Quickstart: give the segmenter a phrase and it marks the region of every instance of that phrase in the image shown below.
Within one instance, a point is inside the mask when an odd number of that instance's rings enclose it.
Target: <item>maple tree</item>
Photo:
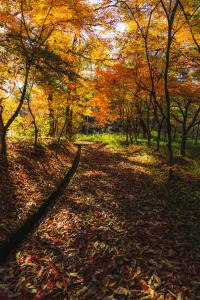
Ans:
[[[171,169],[173,162],[173,135],[174,119],[181,125],[179,117],[173,109],[173,103],[181,99],[175,99],[175,89],[182,86],[182,81],[188,81],[188,86],[195,87],[192,82],[198,80],[199,45],[198,40],[199,35],[198,24],[199,7],[196,0],[189,4],[184,1],[149,1],[148,6],[146,1],[95,1],[87,4],[79,1],[72,7],[70,1],[40,1],[37,5],[31,2],[20,1],[15,3],[2,1],[1,10],[2,27],[1,32],[1,62],[5,67],[1,72],[1,112],[0,116],[1,136],[1,149],[2,157],[6,157],[6,136],[11,127],[17,132],[18,121],[29,124],[28,115],[25,111],[29,111],[34,129],[35,145],[37,144],[39,134],[35,114],[31,108],[37,100],[30,92],[30,86],[34,85],[43,98],[44,109],[40,119],[48,117],[48,122],[44,122],[46,129],[40,131],[42,135],[47,135],[59,141],[65,132],[65,137],[72,138],[73,128],[78,128],[79,124],[84,123],[84,116],[90,114],[101,126],[121,120],[123,131],[126,135],[126,139],[132,142],[135,135],[135,142],[141,131],[146,136],[150,147],[152,138],[152,131],[157,130],[157,150],[160,150],[160,141],[163,130],[167,132],[168,138],[169,164]],[[199,125],[198,99],[197,92],[192,93],[196,107],[196,113],[191,128]],[[186,136],[186,132],[182,132],[182,149]],[[98,81],[107,74],[107,78],[100,83],[91,84]],[[181,149],[181,154],[185,155],[185,150]],[[124,26],[124,30],[120,31],[120,26]],[[10,57],[6,56],[6,52],[10,53]],[[177,82],[173,89],[173,81]],[[100,96],[103,90],[104,97]],[[29,93],[30,99],[26,100]],[[20,115],[23,111],[24,118]],[[183,125],[181,131],[185,130]]]
[[[9,84],[13,85],[13,75],[16,84],[16,88],[12,91],[12,96],[20,98],[18,102],[10,114],[6,113],[5,101],[3,96],[1,102],[1,113],[0,117],[1,121],[1,154],[4,159],[6,156],[6,135],[8,130],[19,114],[24,103],[29,82],[29,75],[40,69],[40,73],[49,71],[49,74],[45,73],[46,77],[51,77],[52,72],[58,75],[62,71],[69,79],[71,71],[64,70],[67,65],[70,69],[70,62],[71,57],[65,47],[67,42],[69,43],[72,37],[65,32],[72,30],[74,33],[79,34],[81,28],[86,23],[91,20],[92,16],[85,4],[78,1],[72,7],[70,2],[56,1],[41,1],[36,4],[32,1],[26,2],[22,0],[15,3],[3,2],[1,6],[1,13],[2,27],[1,34],[2,38],[1,45],[1,59],[4,65],[8,62],[6,56],[6,52],[10,54],[11,58],[6,69],[9,75],[2,74],[2,83],[1,92],[6,96],[11,92]],[[66,34],[66,39],[61,41],[61,35]],[[21,85],[23,81],[23,88],[17,86]],[[45,69],[45,65],[49,70]],[[7,84],[8,90],[6,88]]]
[[[132,74],[127,75],[127,81],[129,81],[131,76],[137,87],[129,86],[120,87],[120,93],[124,95],[124,102],[128,92],[134,94],[133,98],[141,98],[140,105],[148,98],[145,102],[147,105],[147,112],[148,118],[146,127],[142,120],[141,125],[142,129],[146,131],[149,145],[151,141],[151,130],[155,128],[155,123],[157,123],[157,151],[160,147],[160,139],[162,130],[166,129],[168,137],[167,145],[169,153],[169,165],[171,170],[173,162],[173,118],[177,119],[178,117],[173,109],[173,101],[178,84],[184,95],[182,98],[184,106],[187,95],[184,91],[183,81],[191,88],[190,101],[192,96],[196,104],[196,108],[190,129],[194,126],[198,126],[199,122],[198,93],[198,63],[199,59],[197,38],[199,34],[198,30],[199,6],[195,1],[190,4],[176,0],[178,1],[150,1],[148,6],[146,1],[117,1],[116,6],[121,9],[121,13],[124,17],[123,21],[126,25],[126,29],[117,38],[116,46],[119,49],[121,62],[128,71],[132,70]],[[181,154],[185,156],[184,141],[186,133],[183,125],[182,130]],[[104,65],[102,69],[111,69],[110,74],[114,78],[115,71],[110,62],[110,67]],[[137,111],[131,119],[137,118],[137,114],[142,114],[138,110],[138,101],[134,101],[137,107]],[[110,96],[114,91],[113,87],[115,84],[111,80],[110,85]],[[100,103],[97,105],[103,109],[103,105]],[[103,117],[102,110],[100,109],[100,116]],[[124,77],[122,73],[119,81]],[[176,87],[172,85],[175,80]],[[104,103],[105,113],[107,107]],[[143,96],[137,96],[142,92]],[[180,94],[176,94],[180,99]],[[104,94],[108,95],[107,90]],[[108,73],[107,80],[109,76],[109,70]],[[106,85],[102,88],[106,89]]]
[[[200,6],[198,0],[45,0],[0,0],[0,204],[1,208],[0,233],[0,261],[8,244],[12,253],[5,265],[0,267],[0,298],[46,299],[137,299],[184,300],[197,299],[199,295],[199,204],[199,174],[198,146],[200,135]],[[66,174],[72,177],[71,165],[78,165],[76,150],[74,139],[84,139],[81,166],[70,187],[61,195],[58,191],[66,185]],[[26,225],[58,192],[59,196],[43,219],[39,219],[34,231]],[[14,245],[15,232],[24,232]],[[89,135],[94,132],[103,134]],[[20,247],[11,249],[11,245]]]

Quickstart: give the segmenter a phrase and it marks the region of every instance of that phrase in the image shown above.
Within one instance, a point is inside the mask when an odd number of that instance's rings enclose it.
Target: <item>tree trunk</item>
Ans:
[[[152,146],[151,145],[151,136],[150,121],[150,108],[148,105],[147,116],[147,122],[148,136],[148,147]]]
[[[173,158],[172,139],[171,116],[171,103],[169,91],[168,86],[168,73],[169,69],[170,51],[171,43],[168,39],[168,46],[166,58],[166,63],[165,78],[164,83],[165,95],[167,110],[167,116],[166,120],[168,141],[167,145],[168,149],[169,161],[169,176],[170,178],[172,174]],[[168,38],[171,39],[171,37]]]
[[[28,100],[28,108],[32,118],[34,127],[34,150],[36,151],[38,143],[38,137],[39,129],[38,131],[36,120],[35,115],[34,115],[30,105],[30,95],[29,93]],[[31,89],[32,91],[32,88]],[[30,92],[31,94],[31,91]]]
[[[158,125],[157,136],[157,146],[156,151],[159,151],[160,149],[160,143],[161,133],[163,125],[164,118],[163,117],[161,121]]]
[[[53,100],[53,95],[51,94],[49,94],[48,98],[49,114],[49,135],[50,137],[54,137],[55,135],[55,119],[54,115]]]
[[[73,111],[71,107],[70,111],[69,120],[69,139],[71,142],[73,135]]]
[[[126,117],[125,124],[125,130],[126,140],[126,144],[129,144],[129,134],[128,125],[128,121]]]
[[[166,15],[166,16],[168,23],[168,35],[167,39],[166,56],[165,66],[164,79],[164,87],[166,106],[167,109],[166,114],[167,131],[168,139],[168,145],[167,143],[168,148],[169,162],[169,177],[171,180],[173,171],[172,172],[173,162],[173,158],[172,137],[171,116],[171,102],[168,82],[169,76],[170,58],[172,42],[173,40],[173,28],[175,16],[178,8],[179,2],[178,0],[175,1],[173,9],[171,11],[167,12],[167,6],[165,6],[165,4],[163,0],[161,0],[161,4]]]
[[[66,122],[65,133],[68,140],[70,139],[70,105],[67,105],[66,110]]]
[[[185,156],[186,154],[186,149],[187,137],[187,133],[184,132],[182,135],[181,143],[180,152],[182,156]]]
[[[61,138],[63,134],[65,127],[66,129],[67,121],[67,114],[65,117],[65,120],[62,128],[57,141],[58,146],[60,143]]]
[[[196,134],[195,140],[195,144],[198,144],[199,132],[200,127],[200,123],[198,123]]]
[[[172,176],[173,157],[172,138],[171,116],[171,101],[169,92],[168,81],[169,70],[170,60],[170,52],[172,41],[172,35],[171,37],[172,31],[172,24],[174,23],[169,23],[168,26],[169,26],[168,33],[168,40],[166,54],[166,62],[164,78],[164,86],[165,96],[167,111],[166,121],[167,129],[167,133],[168,141],[167,145],[168,149],[169,165],[169,178],[173,177]]]
[[[174,131],[173,137],[173,141],[174,143],[176,139],[177,127],[178,126],[175,126]]]
[[[35,125],[34,130],[34,149],[36,150],[38,143],[38,133],[39,133],[37,128]]]
[[[7,150],[6,135],[9,128],[19,114],[20,111],[24,102],[24,101],[26,94],[27,86],[28,82],[28,78],[30,69],[30,64],[27,63],[26,66],[26,70],[25,75],[24,84],[20,99],[19,103],[15,111],[12,116],[8,119],[7,123],[4,125],[2,114],[3,114],[3,108],[1,104],[0,107],[0,154],[2,159],[5,160],[7,159]]]
[[[187,127],[187,117],[188,109],[186,109],[184,113],[182,125],[182,135],[181,139],[180,154],[183,156],[185,156],[186,152],[186,145],[187,135],[189,131]]]
[[[7,147],[6,138],[6,134],[5,130],[3,131],[1,131],[0,134],[0,153],[2,160],[6,160],[7,158]]]
[[[7,158],[7,151],[6,134],[6,130],[4,126],[2,114],[3,112],[3,108],[0,104],[0,155],[2,159],[2,160],[6,160]]]
[[[137,146],[138,144],[138,134],[139,130],[138,121],[136,121],[135,128],[135,140]]]

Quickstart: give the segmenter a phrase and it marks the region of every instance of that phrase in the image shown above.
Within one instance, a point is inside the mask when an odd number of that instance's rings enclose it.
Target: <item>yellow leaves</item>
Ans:
[[[130,20],[126,23],[128,23],[128,30],[131,31],[129,32],[134,31],[138,29],[137,24],[132,20]]]
[[[114,292],[115,294],[123,296],[131,296],[131,291],[129,289],[122,287],[120,287],[114,290]]]
[[[132,101],[133,100],[133,96],[129,94],[126,94],[124,98],[128,101]]]

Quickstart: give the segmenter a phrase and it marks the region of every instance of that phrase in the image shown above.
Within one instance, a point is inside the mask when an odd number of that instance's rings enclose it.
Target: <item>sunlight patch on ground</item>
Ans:
[[[82,173],[82,176],[89,176],[87,177],[94,176],[108,176],[108,174],[102,171],[86,171]]]
[[[131,162],[142,163],[140,164],[151,165],[156,164],[158,162],[154,156],[153,158],[153,156],[146,153],[141,154],[143,155],[131,156],[128,158]]]
[[[151,173],[150,169],[144,166],[139,166],[134,164],[131,166],[130,167],[130,163],[126,163],[122,162],[122,164],[121,162],[119,166],[118,164],[118,169],[119,167],[126,168],[132,170],[136,172],[147,174],[151,174]],[[132,161],[131,158],[130,161]]]

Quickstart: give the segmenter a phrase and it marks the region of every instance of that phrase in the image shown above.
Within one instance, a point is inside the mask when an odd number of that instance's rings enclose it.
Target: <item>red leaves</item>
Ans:
[[[60,243],[60,239],[56,237],[53,237],[52,240],[54,244],[59,244]]]
[[[27,264],[28,263],[33,261],[34,260],[32,256],[28,256],[26,259]]]
[[[40,258],[40,256],[36,255],[34,257],[35,260],[39,260]]]
[[[88,234],[87,237],[88,240],[91,241],[93,240],[93,236],[90,234]]]
[[[145,293],[148,289],[148,285],[143,283],[143,284],[140,285],[141,290],[145,291]]]
[[[49,274],[52,275],[54,276],[52,277],[59,278],[60,275],[59,274],[55,267],[53,267],[49,270]]]
[[[50,280],[47,281],[47,285],[49,288],[53,288],[55,286],[55,282],[54,282]]]
[[[134,166],[134,162],[127,161],[119,155],[112,153],[104,147],[92,145],[84,152],[88,155],[82,158],[82,167],[66,193],[52,209],[37,230],[23,245],[17,257],[17,264],[11,262],[3,272],[2,282],[9,285],[9,289],[17,290],[28,299],[34,294],[35,299],[52,298],[59,294],[61,298],[68,297],[80,299],[95,299],[97,294],[100,299],[110,297],[124,299],[143,299],[176,300],[195,299],[198,287],[198,273],[194,265],[195,259],[189,250],[185,251],[183,239],[180,235],[180,227],[173,227],[176,245],[182,253],[181,260],[174,250],[174,242],[166,233],[168,229],[168,216],[166,210],[157,194],[153,189],[154,183],[150,182],[149,172],[147,178]],[[142,154],[138,159],[142,165]],[[13,273],[10,280],[9,273]],[[135,195],[129,198],[128,195]]]

